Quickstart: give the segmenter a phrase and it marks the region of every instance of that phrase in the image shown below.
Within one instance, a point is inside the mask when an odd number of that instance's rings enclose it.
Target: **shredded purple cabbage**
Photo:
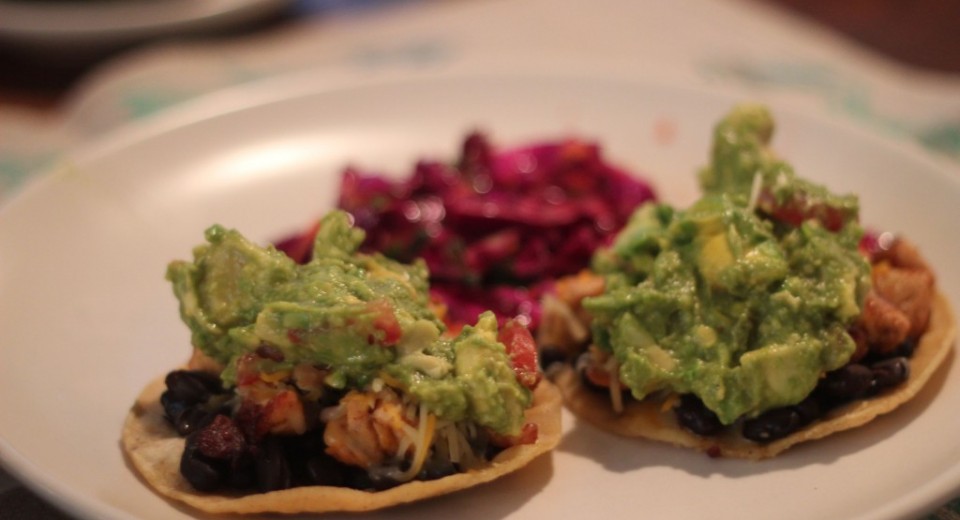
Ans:
[[[539,298],[557,277],[575,273],[588,266],[593,251],[621,229],[637,205],[656,198],[651,186],[638,177],[605,162],[598,145],[573,139],[496,151],[484,135],[475,132],[465,139],[459,160],[453,165],[432,161],[420,161],[409,178],[395,182],[377,174],[348,168],[343,174],[338,206],[352,214],[358,226],[368,232],[363,248],[407,262],[422,256],[430,269],[432,293],[448,306],[448,319],[455,323],[473,323],[479,313],[490,308],[503,319],[519,316],[533,329],[539,322]],[[312,240],[312,233],[290,238],[276,245],[299,261],[306,261],[310,251],[302,246]]]

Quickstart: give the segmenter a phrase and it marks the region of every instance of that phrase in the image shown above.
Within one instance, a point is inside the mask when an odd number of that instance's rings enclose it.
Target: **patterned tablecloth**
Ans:
[[[538,68],[602,70],[729,90],[844,118],[885,135],[920,143],[960,175],[960,77],[931,74],[901,68],[830,33],[768,7],[743,0],[687,0],[672,2],[620,0],[468,0],[445,2],[367,0],[358,2],[314,1],[309,4],[321,6],[320,15],[306,15],[288,27],[247,39],[150,47],[106,64],[82,83],[56,115],[0,108],[0,200],[8,198],[29,178],[55,162],[64,152],[125,124],[220,89],[308,69],[327,69],[336,76],[365,78],[422,71],[480,71],[510,63],[518,67],[536,60]],[[64,517],[0,469],[0,519]],[[960,498],[931,513],[930,518],[960,518]]]

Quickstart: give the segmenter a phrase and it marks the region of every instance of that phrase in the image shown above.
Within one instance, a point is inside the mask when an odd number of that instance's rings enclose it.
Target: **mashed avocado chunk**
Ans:
[[[399,386],[439,418],[452,421],[469,420],[504,434],[518,434],[524,423],[523,412],[531,403],[532,393],[517,381],[505,346],[497,341],[497,323],[492,314],[483,314],[475,327],[466,326],[457,338],[441,337],[445,327],[428,305],[428,272],[422,260],[405,265],[378,254],[357,253],[365,232],[352,226],[348,214],[334,210],[321,221],[311,261],[301,266],[271,246],[259,248],[236,231],[214,225],[206,231],[207,243],[194,248],[194,261],[173,261],[166,274],[180,303],[181,319],[190,327],[193,346],[227,367],[221,377],[227,385],[235,384],[237,359],[267,344],[283,354],[270,369],[286,370],[305,362],[330,370],[326,383],[335,388],[364,388],[379,377]]]
[[[846,364],[856,347],[846,328],[860,315],[860,305],[869,285],[869,267],[857,248],[862,231],[857,222],[857,200],[853,197],[832,195],[823,187],[796,177],[791,167],[774,156],[767,146],[774,130],[772,120],[764,107],[739,106],[716,126],[712,162],[700,175],[704,196],[685,211],[654,203],[640,207],[612,244],[594,254],[593,269],[605,277],[605,293],[583,302],[594,318],[592,327],[595,345],[612,353],[620,366],[620,379],[638,400],[658,391],[696,394],[725,424],[775,408],[800,402],[813,390],[822,374]]]

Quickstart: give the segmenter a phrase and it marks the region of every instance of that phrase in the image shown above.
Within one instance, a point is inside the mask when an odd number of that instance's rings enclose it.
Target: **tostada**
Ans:
[[[193,261],[173,261],[166,270],[195,349],[189,364],[148,385],[129,413],[122,432],[122,446],[133,466],[157,492],[206,512],[224,513],[360,511],[377,509],[475,486],[516,470],[555,447],[560,435],[560,396],[555,387],[541,378],[534,341],[525,327],[513,320],[500,326],[491,312],[450,335],[428,298],[426,267],[420,260],[406,265],[375,254],[358,253],[365,232],[352,226],[348,214],[336,210],[321,219],[310,262],[300,265],[272,247],[259,247],[234,230],[215,225],[206,230],[206,243],[195,248]]]
[[[568,360],[552,369],[567,406],[578,416],[614,433],[663,441],[721,456],[757,459],[774,456],[793,445],[861,425],[913,398],[951,350],[955,332],[954,315],[946,299],[937,290],[933,271],[910,242],[890,234],[865,234],[859,222],[859,201],[855,196],[833,194],[825,187],[803,179],[769,147],[775,123],[764,106],[744,105],[734,108],[715,128],[711,163],[698,174],[703,196],[685,210],[654,202],[639,207],[610,245],[595,252],[590,270],[560,280],[543,304],[544,316],[538,335],[544,358]]]

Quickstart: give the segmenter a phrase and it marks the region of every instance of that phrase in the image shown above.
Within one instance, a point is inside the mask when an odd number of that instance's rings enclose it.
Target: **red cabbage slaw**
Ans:
[[[640,178],[605,161],[597,144],[573,138],[545,142],[498,151],[483,134],[475,132],[465,138],[459,159],[453,164],[429,160],[418,161],[409,177],[395,182],[375,173],[351,168],[344,170],[338,206],[351,214],[357,225],[368,233],[363,250],[378,251],[405,263],[422,256],[430,269],[431,294],[447,306],[447,319],[451,324],[474,323],[479,313],[490,308],[503,320],[514,316],[534,330],[540,321],[540,297],[551,288],[554,279],[586,269],[594,250],[607,242],[623,227],[636,206],[656,198],[652,187]],[[277,247],[299,262],[308,260],[315,228],[277,243]]]

